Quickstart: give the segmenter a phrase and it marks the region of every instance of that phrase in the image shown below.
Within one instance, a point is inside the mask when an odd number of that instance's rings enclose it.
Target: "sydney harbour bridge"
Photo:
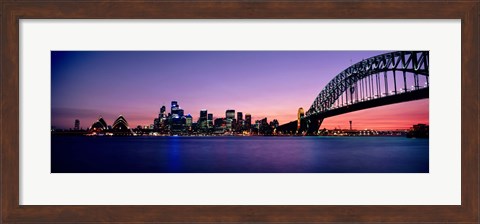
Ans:
[[[422,99],[429,97],[429,51],[397,51],[379,55],[365,59],[347,68],[334,77],[321,91],[317,96],[308,110],[303,115],[303,108],[299,108],[297,120],[282,125],[277,128],[277,132],[288,134],[316,135],[324,119],[335,116],[351,112],[392,104]]]

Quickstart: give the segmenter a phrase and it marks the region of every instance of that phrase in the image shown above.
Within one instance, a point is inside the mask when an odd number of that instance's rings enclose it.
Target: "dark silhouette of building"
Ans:
[[[214,121],[214,126],[217,127],[225,127],[226,123],[225,125],[225,119],[223,118],[216,118]]]
[[[407,137],[410,138],[428,138],[429,136],[429,126],[425,124],[416,124],[418,125],[413,125],[413,126],[409,131],[407,134]]]
[[[164,116],[166,111],[166,107],[163,105],[160,110],[160,116],[163,115]]]
[[[74,130],[78,131],[79,129],[80,131],[80,123],[79,119],[76,119],[74,125]]]
[[[107,124],[101,115],[98,120],[92,124],[92,126],[88,129],[95,131],[100,131],[107,130],[108,128]]]
[[[185,116],[185,126],[186,130],[190,130],[188,131],[192,130],[192,116],[189,114]]]
[[[203,120],[207,120],[208,116],[208,111],[206,109],[202,109],[200,112],[200,117],[199,119]]]
[[[297,133],[301,131],[306,128],[304,127],[307,125],[303,124],[306,122],[303,121],[304,115],[304,110],[301,106],[298,110],[297,115]]]
[[[115,120],[115,121],[112,126],[112,129],[115,131],[128,131],[130,129],[128,123],[125,118],[121,115]]]
[[[174,114],[174,110],[176,110],[179,106],[177,101],[171,101],[171,112],[169,112],[173,115]]]
[[[243,120],[243,113],[241,112],[237,112],[237,121],[239,121]]]
[[[245,116],[245,127],[247,130],[251,129],[252,119],[252,118],[251,114],[248,114],[248,112]]]
[[[235,119],[235,110],[229,109],[230,110],[226,110],[226,119],[233,119],[231,120]]]

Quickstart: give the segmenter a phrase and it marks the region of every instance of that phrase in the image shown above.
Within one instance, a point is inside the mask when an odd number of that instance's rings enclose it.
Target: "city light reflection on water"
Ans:
[[[59,173],[386,173],[429,173],[429,139],[410,139],[403,137],[132,137],[96,137],[74,136],[52,136],[52,173]]]

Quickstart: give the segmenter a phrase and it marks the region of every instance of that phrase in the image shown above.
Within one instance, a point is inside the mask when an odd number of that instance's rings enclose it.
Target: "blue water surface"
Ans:
[[[281,137],[276,136],[262,137],[148,137],[133,136],[129,137],[103,136],[99,137],[81,136],[52,136],[51,173],[429,173],[429,139],[410,139],[403,137]]]

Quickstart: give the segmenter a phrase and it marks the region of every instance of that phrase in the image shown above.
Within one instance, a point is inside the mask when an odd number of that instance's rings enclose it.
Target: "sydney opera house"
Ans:
[[[91,135],[105,135],[103,134],[110,135],[133,135],[133,132],[129,126],[127,121],[121,114],[114,122],[112,126],[107,125],[106,121],[104,120],[102,116],[100,116],[98,120],[94,122],[88,130]]]

